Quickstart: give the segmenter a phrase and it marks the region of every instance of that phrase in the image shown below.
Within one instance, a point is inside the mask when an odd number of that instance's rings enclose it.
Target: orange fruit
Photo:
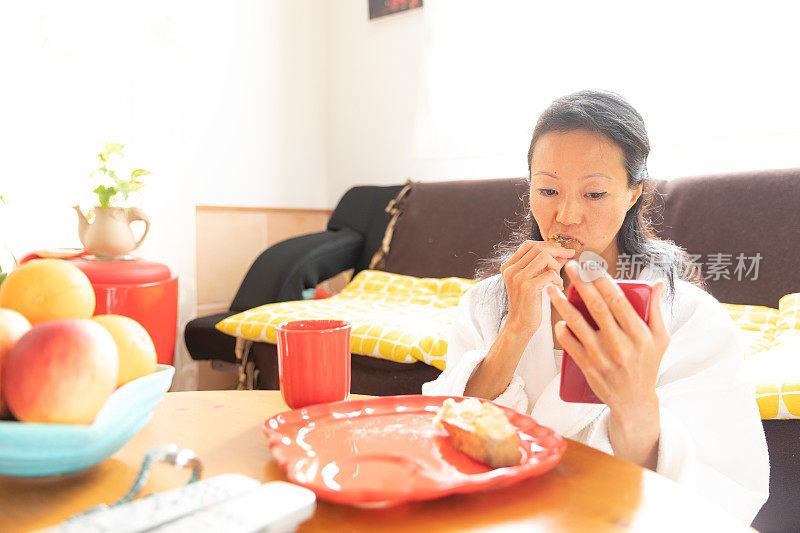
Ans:
[[[91,319],[104,326],[111,335],[116,343],[119,361],[119,369],[117,387],[123,384],[156,371],[157,358],[153,342],[147,331],[136,321],[128,317],[117,315],[97,315]]]
[[[77,267],[66,261],[58,259],[40,259],[30,261],[21,265],[9,274],[0,286],[0,307],[12,309],[20,313],[34,325],[51,320],[75,318],[90,318],[95,308],[95,294],[88,277]]]

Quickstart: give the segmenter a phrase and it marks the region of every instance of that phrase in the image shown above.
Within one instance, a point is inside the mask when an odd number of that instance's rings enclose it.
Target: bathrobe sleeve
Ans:
[[[744,375],[743,346],[738,330],[716,299],[704,292],[681,281],[682,286],[673,317],[670,344],[663,357],[656,389],[660,404],[660,434],[656,472],[696,491],[747,524],[751,522],[767,499],[769,486],[769,461],[765,437],[752,382]],[[613,454],[608,435],[608,419],[610,412],[606,409],[589,434],[586,444]]]
[[[457,308],[452,331],[448,345],[445,369],[435,381],[423,384],[422,393],[426,395],[446,395],[463,396],[467,383],[478,366],[483,360],[497,337],[500,320],[500,305],[496,297],[498,277],[493,277],[476,284],[463,296]],[[493,402],[509,407],[521,412],[527,412],[528,402],[522,378],[515,372],[508,386]]]

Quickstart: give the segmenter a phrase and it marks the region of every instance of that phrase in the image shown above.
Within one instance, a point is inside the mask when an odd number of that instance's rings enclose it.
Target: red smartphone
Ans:
[[[565,349],[563,356],[560,389],[560,397],[564,402],[587,403],[603,403],[593,392],[580,368],[568,354]],[[652,291],[651,285],[635,280],[615,280],[638,314],[649,325],[649,310]],[[590,326],[596,330],[599,329],[587,309],[580,295],[573,285],[569,286],[567,300],[579,310]]]

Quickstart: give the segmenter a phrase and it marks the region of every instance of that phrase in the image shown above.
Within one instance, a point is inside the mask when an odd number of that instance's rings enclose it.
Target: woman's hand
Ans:
[[[540,241],[525,241],[508,261],[501,266],[501,273],[506,286],[509,303],[509,310],[505,326],[529,340],[542,323],[542,291],[546,285],[552,283],[564,290],[563,281],[559,273],[565,262],[575,254],[574,250],[565,248],[557,244]]]
[[[565,262],[576,252],[556,244],[539,241],[525,241],[510,259],[502,265],[501,272],[506,286],[509,303],[509,311],[504,325],[491,347],[466,384],[464,395],[485,398],[492,400],[496,398],[507,388],[513,377],[514,372],[525,349],[536,330],[540,327],[542,318],[542,289],[551,282],[563,289],[563,281],[560,276],[559,272]]]
[[[660,281],[654,285],[649,310],[649,325],[643,321],[618,286],[607,273],[590,283],[581,280],[576,262],[569,262],[565,268],[572,284],[574,284],[599,329],[594,330],[575,307],[558,290],[547,290],[553,304],[564,319],[555,325],[555,333],[560,343],[581,369],[593,391],[611,410],[609,434],[615,454],[654,470],[660,431],[658,398],[655,391],[660,362],[670,341],[669,334],[664,324],[660,301],[664,286]]]

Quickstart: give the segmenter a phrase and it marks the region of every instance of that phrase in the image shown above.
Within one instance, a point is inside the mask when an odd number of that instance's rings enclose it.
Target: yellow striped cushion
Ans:
[[[768,349],[772,346],[775,336],[778,319],[778,310],[771,308],[759,306],[726,304],[722,303],[723,306],[742,334],[745,345],[744,358],[748,359],[755,354]]]
[[[762,307],[723,304],[745,337],[745,364],[748,375],[755,383],[758,404],[762,419],[783,419],[800,418],[800,293],[794,293],[781,298],[778,309]]]
[[[432,279],[398,275],[384,272],[367,270],[361,272],[337,295],[328,299],[267,304],[229,317],[216,325],[217,329],[227,334],[256,341],[276,343],[275,327],[285,321],[304,319],[339,319],[351,322],[351,353],[376,357],[403,363],[415,363],[418,359],[443,371],[445,364],[445,356],[456,307],[461,297],[475,282],[460,278]]]
[[[800,331],[800,293],[794,293],[782,297],[779,302],[779,316],[776,325],[776,337],[781,335],[782,332],[789,331]]]

